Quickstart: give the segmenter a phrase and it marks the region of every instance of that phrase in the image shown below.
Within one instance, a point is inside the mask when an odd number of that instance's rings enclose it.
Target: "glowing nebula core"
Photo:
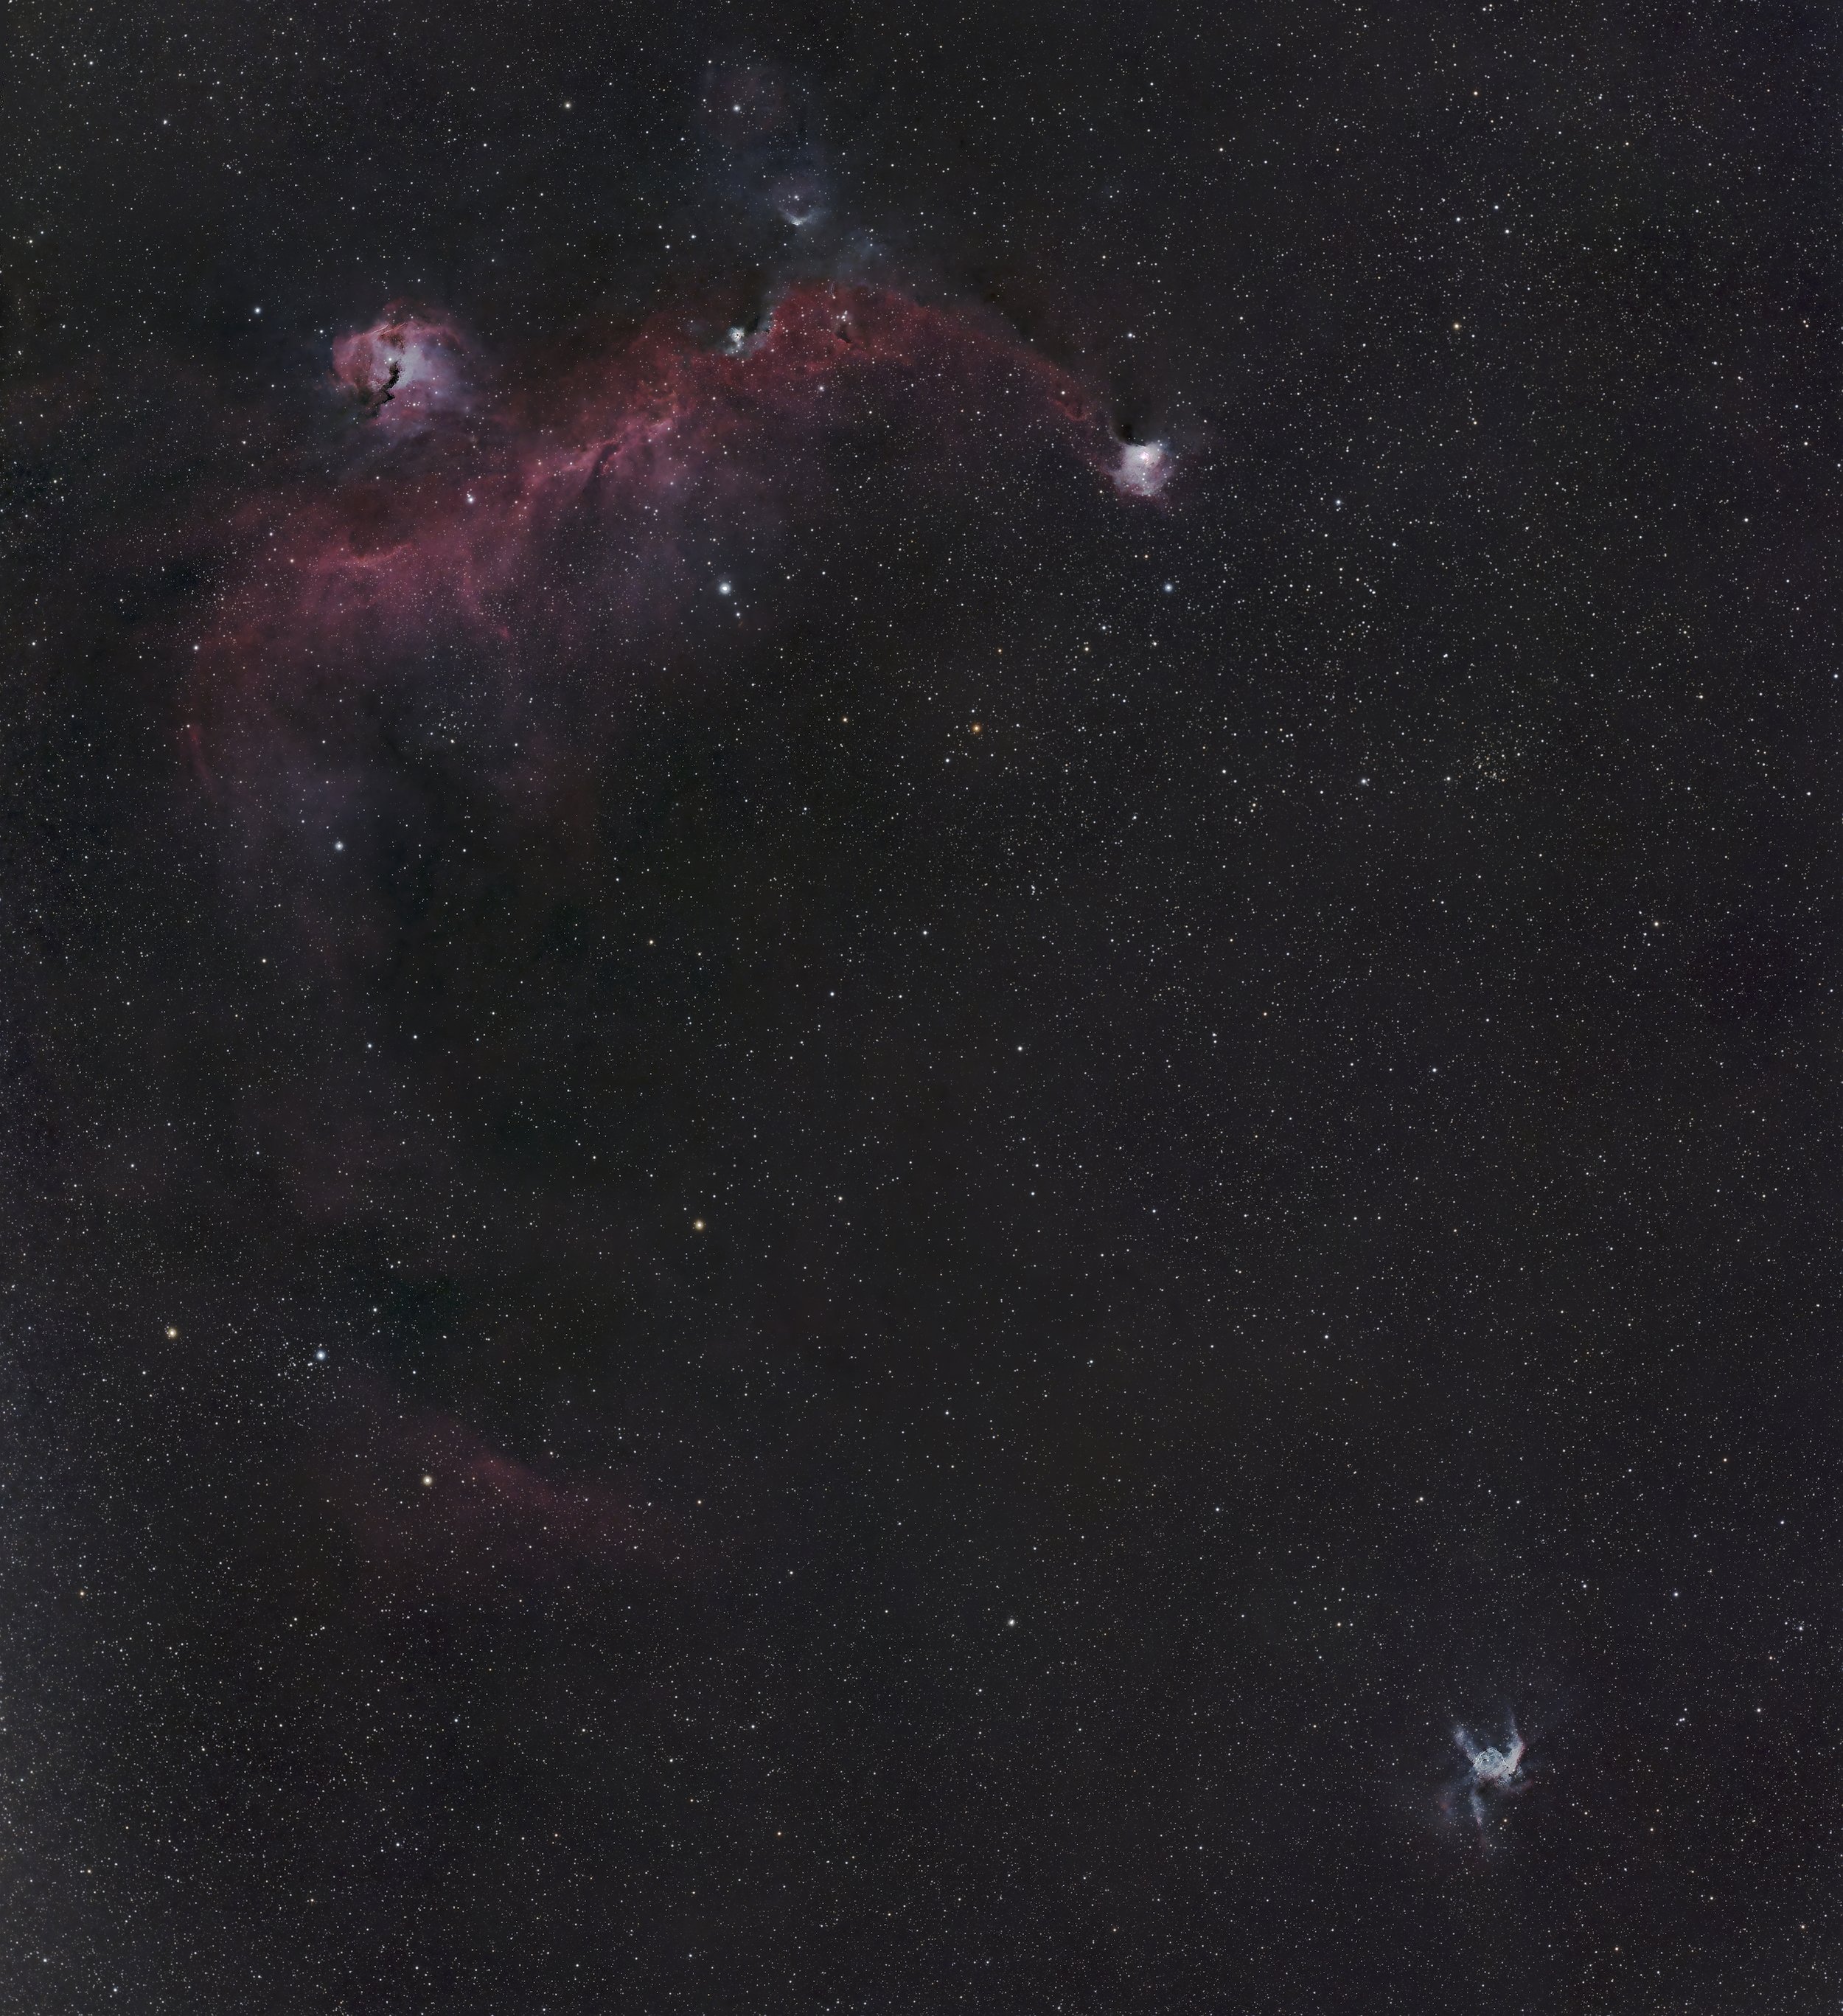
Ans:
[[[1123,494],[1146,499],[1157,498],[1163,491],[1172,473],[1173,456],[1164,444],[1157,442],[1126,444],[1121,447],[1112,477],[1116,487]]]
[[[393,429],[411,427],[462,407],[468,397],[465,344],[455,331],[446,325],[396,311],[369,329],[343,336],[333,344],[332,369],[335,382],[362,417],[381,420]]]

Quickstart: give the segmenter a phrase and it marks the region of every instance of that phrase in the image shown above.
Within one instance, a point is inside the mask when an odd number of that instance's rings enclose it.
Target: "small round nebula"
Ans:
[[[336,381],[364,419],[387,419],[393,424],[425,423],[442,412],[464,407],[469,394],[465,344],[451,326],[392,309],[372,327],[340,337],[333,345],[332,366]]]
[[[806,231],[824,221],[828,210],[825,184],[815,167],[799,164],[775,178],[768,189],[768,200],[776,215],[795,229]]]
[[[1169,450],[1162,442],[1154,441],[1144,443],[1128,442],[1123,445],[1112,475],[1116,487],[1123,493],[1148,499],[1159,496],[1169,479],[1173,459]]]

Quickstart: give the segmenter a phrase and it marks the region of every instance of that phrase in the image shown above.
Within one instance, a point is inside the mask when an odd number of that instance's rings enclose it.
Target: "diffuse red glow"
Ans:
[[[528,1589],[591,1574],[675,1574],[703,1565],[698,1551],[668,1517],[623,1484],[605,1478],[573,1478],[501,1451],[462,1420],[442,1412],[404,1411],[372,1382],[360,1381],[354,1389],[359,1410],[343,1421],[339,1451],[325,1467],[330,1503],[374,1576],[472,1601],[511,1600]]]

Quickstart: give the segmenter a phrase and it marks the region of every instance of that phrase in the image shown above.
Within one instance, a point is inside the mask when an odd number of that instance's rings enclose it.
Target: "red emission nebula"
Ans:
[[[413,850],[426,776],[437,765],[500,795],[518,820],[559,821],[627,696],[668,660],[711,662],[773,622],[782,589],[803,568],[807,600],[834,592],[811,538],[850,529],[864,441],[874,441],[897,512],[950,493],[1004,499],[1008,485],[1079,482],[1105,510],[1148,509],[1169,470],[1162,445],[1121,439],[1101,401],[1001,325],[889,290],[813,282],[790,288],[755,327],[700,331],[662,312],[619,341],[494,369],[448,323],[401,311],[333,345],[332,390],[347,428],[330,474],[275,484],[235,521],[246,562],[223,590],[210,632],[191,642],[190,750],[199,779],[246,844],[228,851],[265,944],[313,970],[330,1012],[363,997],[350,980],[401,927],[383,863]],[[686,1553],[616,1485],[548,1477],[490,1449],[458,1421],[426,1419],[387,1431],[388,1405],[372,1395],[366,1459],[336,1462],[335,1501],[365,1555],[380,1568],[472,1594],[551,1568],[687,1565]],[[307,1079],[257,1123],[307,1218],[361,1219],[413,1159],[419,1181],[438,1183],[452,1153],[433,1117],[480,1096],[433,1043],[392,1097],[341,1064],[336,1083]]]
[[[616,345],[497,374],[447,322],[400,311],[333,346],[334,389],[354,419],[356,445],[336,484],[304,499],[269,497],[250,513],[253,564],[223,602],[221,627],[200,643],[202,759],[212,773],[242,768],[235,745],[271,707],[313,710],[317,692],[393,676],[443,646],[483,650],[501,675],[522,685],[576,668],[605,681],[635,648],[643,654],[702,597],[732,598],[724,615],[760,621],[755,587],[783,535],[840,506],[828,457],[866,419],[900,424],[920,481],[986,482],[995,464],[1058,461],[1140,507],[1162,492],[1172,459],[1162,443],[1123,441],[1101,403],[1073,376],[997,324],[885,289],[809,281],[789,288],[756,326],[693,335],[681,317],[660,312]],[[253,747],[242,756],[273,776]]]

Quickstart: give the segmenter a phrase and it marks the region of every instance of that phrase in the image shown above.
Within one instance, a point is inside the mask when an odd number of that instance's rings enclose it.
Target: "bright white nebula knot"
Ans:
[[[1168,448],[1162,442],[1124,443],[1112,475],[1116,487],[1123,493],[1145,498],[1155,498],[1161,493],[1169,477],[1173,459]]]

